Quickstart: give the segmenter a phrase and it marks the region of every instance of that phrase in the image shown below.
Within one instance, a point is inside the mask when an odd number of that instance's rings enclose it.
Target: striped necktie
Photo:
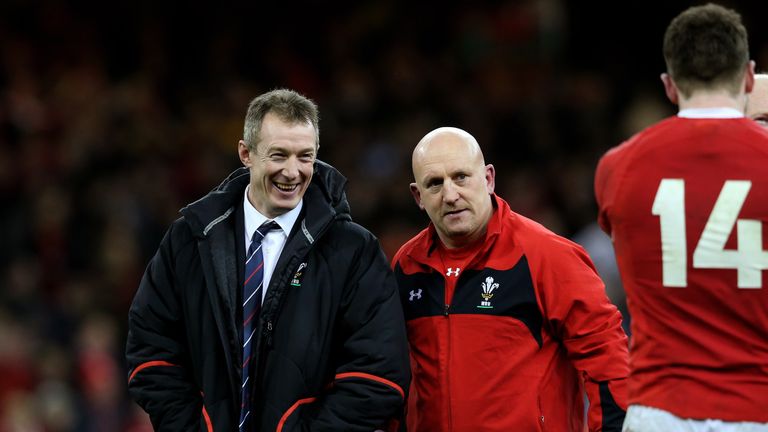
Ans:
[[[254,354],[252,348],[256,344],[255,333],[258,327],[258,319],[261,308],[263,283],[263,263],[262,242],[267,233],[271,230],[280,228],[276,222],[267,220],[254,232],[248,252],[245,265],[243,293],[243,342],[241,404],[239,431],[243,432],[249,430],[248,426],[251,408],[250,404],[251,388],[250,375],[252,354]]]

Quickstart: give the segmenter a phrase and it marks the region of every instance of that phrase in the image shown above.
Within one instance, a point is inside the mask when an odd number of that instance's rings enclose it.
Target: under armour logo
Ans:
[[[457,267],[458,268],[447,268],[446,275],[447,276],[453,276],[458,277],[459,273],[461,269]]]
[[[421,299],[422,295],[422,289],[417,289],[419,290],[411,290],[410,292],[409,301],[414,301],[414,299]]]

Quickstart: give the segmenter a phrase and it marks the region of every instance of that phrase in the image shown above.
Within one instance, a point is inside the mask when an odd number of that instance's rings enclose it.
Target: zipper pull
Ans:
[[[271,348],[273,345],[273,340],[272,335],[273,325],[271,320],[266,322],[266,333],[267,339],[266,337],[267,347]]]
[[[449,313],[450,304],[445,304],[444,307],[444,316],[448,317]]]

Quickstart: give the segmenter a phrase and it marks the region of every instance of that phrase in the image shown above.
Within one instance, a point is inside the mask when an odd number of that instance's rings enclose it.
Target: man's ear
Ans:
[[[745,93],[748,94],[752,92],[755,80],[755,62],[752,60],[750,60],[747,65],[745,73]]]
[[[240,159],[244,166],[250,168],[252,164],[250,156],[250,152],[247,146],[243,140],[239,140],[238,145],[238,155]]]
[[[679,95],[678,90],[671,76],[667,73],[662,73],[660,77],[662,81],[664,86],[665,92],[668,98],[673,104],[678,105],[679,103]]]
[[[413,197],[418,207],[422,210],[424,210],[424,207],[421,201],[420,192],[418,188],[416,183],[411,183],[410,186],[410,190]]]
[[[487,192],[491,195],[494,191],[495,187],[495,167],[491,164],[487,164],[485,167],[485,176]]]

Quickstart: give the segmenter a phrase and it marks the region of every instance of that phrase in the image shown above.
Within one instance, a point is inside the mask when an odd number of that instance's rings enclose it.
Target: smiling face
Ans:
[[[411,191],[419,207],[426,211],[444,245],[449,248],[461,247],[478,240],[485,234],[487,225],[493,210],[490,194],[494,191],[495,173],[493,165],[485,165],[482,153],[475,139],[464,131],[454,128],[441,128],[427,134],[415,148],[412,160],[415,182],[411,184]]]
[[[290,211],[297,206],[311,181],[314,161],[317,153],[315,129],[310,122],[287,123],[271,112],[264,116],[259,135],[260,139],[251,151],[243,140],[239,141],[238,152],[242,162],[250,171],[250,186],[248,198],[252,205],[265,216],[271,219]]]

